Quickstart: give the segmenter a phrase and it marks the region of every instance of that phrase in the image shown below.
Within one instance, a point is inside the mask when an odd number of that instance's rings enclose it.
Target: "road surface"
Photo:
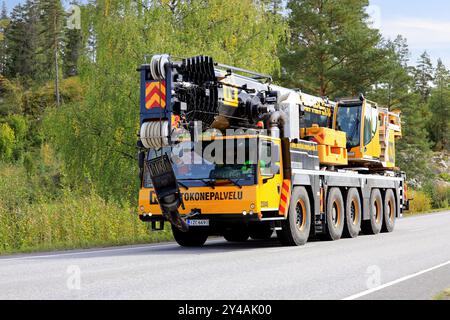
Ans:
[[[230,244],[221,239],[210,240],[205,247],[197,249],[180,248],[174,243],[39,254],[0,257],[0,299],[252,299],[289,299],[429,299],[450,286],[450,212],[398,219],[395,233],[375,236],[361,236],[356,239],[345,239],[335,242],[313,241],[300,248],[281,247],[276,240],[264,242],[253,241],[243,244]]]

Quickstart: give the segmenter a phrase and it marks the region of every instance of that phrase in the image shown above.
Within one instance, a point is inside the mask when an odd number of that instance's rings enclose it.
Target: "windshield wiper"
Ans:
[[[215,186],[216,184],[214,180],[198,179],[200,180],[206,185],[210,187],[214,190],[215,190]]]
[[[179,181],[177,181],[180,186],[187,190],[189,190],[189,187],[187,186],[183,183],[178,180]]]
[[[193,181],[199,181],[203,182],[206,186],[212,187],[210,188],[215,189],[215,181],[211,181],[204,179],[200,179],[201,178],[197,179],[180,179],[178,180]],[[182,186],[186,188],[182,183],[178,182]],[[187,189],[188,191],[188,188]]]
[[[230,182],[241,189],[242,189],[242,185],[238,183],[240,182],[237,182],[241,180],[242,179],[235,180],[228,178],[226,179],[224,179]]]

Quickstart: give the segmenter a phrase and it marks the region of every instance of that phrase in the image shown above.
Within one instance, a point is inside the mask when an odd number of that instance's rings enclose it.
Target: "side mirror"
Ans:
[[[280,173],[280,166],[277,164],[272,164],[271,167],[271,171],[273,175],[276,175]]]

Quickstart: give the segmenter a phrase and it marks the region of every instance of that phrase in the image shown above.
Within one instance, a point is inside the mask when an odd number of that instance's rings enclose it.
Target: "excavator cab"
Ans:
[[[347,139],[347,147],[349,162],[358,163],[379,163],[381,157],[379,110],[377,104],[368,100],[361,96],[360,98],[344,99],[338,101],[334,118],[334,124],[333,128],[338,131],[345,132]]]

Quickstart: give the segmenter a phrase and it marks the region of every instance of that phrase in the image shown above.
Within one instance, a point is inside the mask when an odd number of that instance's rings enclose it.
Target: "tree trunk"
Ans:
[[[54,33],[55,37],[54,40],[54,44],[55,70],[55,90],[57,106],[58,107],[60,106],[60,102],[59,85],[59,75],[58,56],[58,46],[57,27],[57,20],[56,15],[55,13],[54,22]]]

